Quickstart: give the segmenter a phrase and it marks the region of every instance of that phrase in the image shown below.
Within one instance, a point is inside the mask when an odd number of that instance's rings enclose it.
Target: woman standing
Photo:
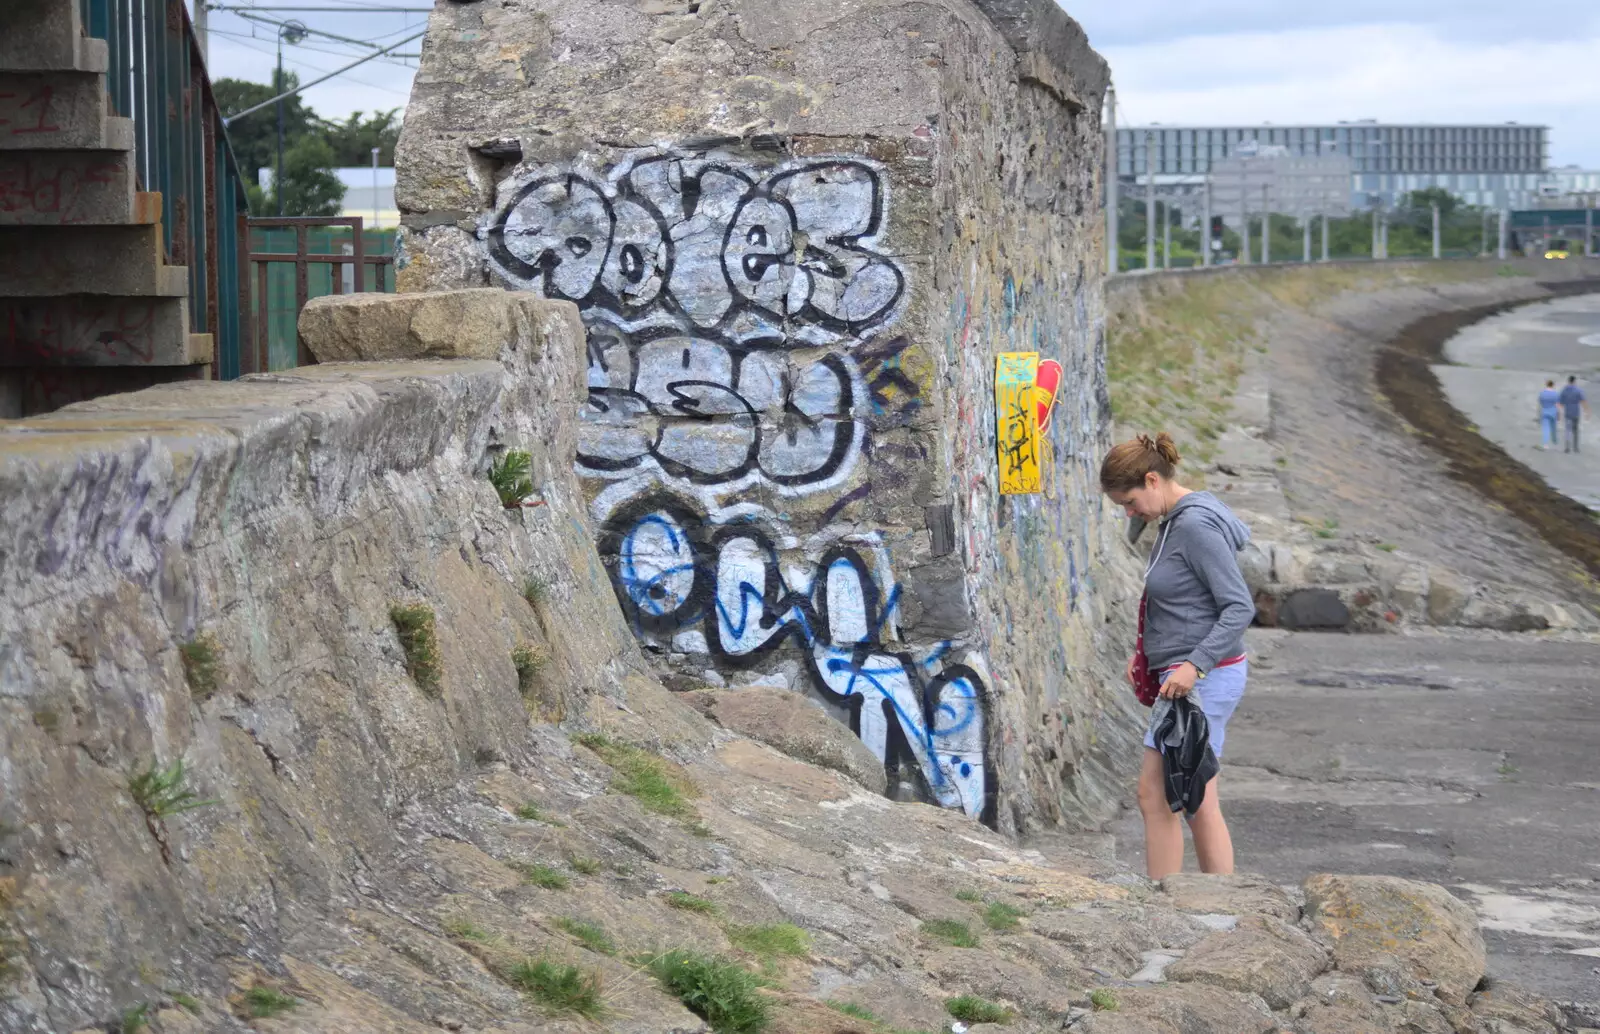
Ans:
[[[1113,447],[1103,462],[1100,477],[1103,492],[1130,516],[1160,523],[1145,578],[1144,651],[1151,672],[1161,681],[1160,695],[1168,700],[1194,694],[1208,720],[1211,747],[1220,761],[1228,722],[1243,693],[1249,671],[1242,638],[1256,611],[1235,555],[1249,541],[1250,530],[1210,493],[1188,490],[1174,479],[1180,458],[1171,437],[1163,432],[1153,440],[1147,434]],[[1137,796],[1145,824],[1147,871],[1153,880],[1181,870],[1183,857],[1182,825],[1165,798],[1162,756],[1154,745],[1154,720],[1146,738]],[[1208,873],[1232,873],[1233,848],[1217,795],[1216,777],[1207,786],[1202,804],[1189,821],[1201,870]],[[1130,683],[1138,684],[1132,659],[1127,672]]]

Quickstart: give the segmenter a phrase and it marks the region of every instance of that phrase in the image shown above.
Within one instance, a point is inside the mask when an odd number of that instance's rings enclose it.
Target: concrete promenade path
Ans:
[[[1559,389],[1572,374],[1591,397],[1591,406],[1600,406],[1600,296],[1591,294],[1534,304],[1483,321],[1462,331],[1444,346],[1448,363],[1433,368],[1451,403],[1476,425],[1480,432],[1543,477],[1550,486],[1593,509],[1600,510],[1600,422],[1585,419],[1580,440],[1587,439],[1585,450],[1575,455],[1560,450],[1540,451],[1537,394],[1547,380],[1555,380]]]

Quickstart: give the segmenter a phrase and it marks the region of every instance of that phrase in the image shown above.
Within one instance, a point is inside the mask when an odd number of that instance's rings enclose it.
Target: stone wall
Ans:
[[[237,952],[262,958],[281,948],[287,918],[346,907],[357,874],[390,864],[407,849],[397,818],[418,798],[445,790],[496,758],[538,769],[528,713],[551,721],[615,699],[648,675],[593,553],[571,464],[581,385],[581,332],[570,306],[528,299],[475,326],[475,344],[505,358],[325,366],[228,382],[192,382],[99,399],[26,421],[0,423],[0,977],[0,1030],[72,1031],[141,984],[164,979],[173,988],[216,983],[214,959]],[[437,687],[413,679],[390,611],[395,604],[424,606],[435,616]],[[539,506],[504,510],[484,475],[490,460],[508,447],[529,450]],[[167,814],[156,797],[137,802],[132,781],[182,760],[187,773],[177,786],[210,806]],[[538,660],[538,683],[520,694],[516,651]]]
[[[598,545],[626,619],[677,687],[766,684],[802,693],[849,724],[886,765],[892,794],[961,808],[1006,830],[1107,812],[1136,753],[1119,672],[1127,635],[1129,564],[1094,489],[1093,466],[1108,441],[1097,197],[1105,66],[1070,19],[1049,0],[828,3],[514,0],[498,5],[444,3],[435,9],[398,156],[403,290],[500,285],[577,303],[589,333],[588,386],[577,460]],[[994,356],[1032,350],[1066,367],[1040,496],[998,495]]]

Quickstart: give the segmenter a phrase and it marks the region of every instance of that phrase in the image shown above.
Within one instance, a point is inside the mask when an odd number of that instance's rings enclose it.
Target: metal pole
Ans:
[[[1211,263],[1212,242],[1211,237],[1211,204],[1212,200],[1210,176],[1208,172],[1204,187],[1201,240],[1202,252],[1202,267],[1209,267]]]
[[[1372,210],[1372,235],[1371,258],[1375,261],[1381,257],[1380,251],[1379,234],[1378,209],[1375,204]]]
[[[1241,211],[1240,228],[1241,242],[1238,258],[1239,264],[1249,264],[1251,260],[1250,231],[1250,215],[1248,209],[1248,192],[1245,185],[1243,174],[1241,174],[1240,198],[1241,202]]]
[[[1585,257],[1593,257],[1594,253],[1593,246],[1593,221],[1594,209],[1591,207],[1585,209],[1585,240],[1584,253]]]
[[[1508,210],[1503,208],[1499,211],[1499,221],[1497,245],[1497,258],[1504,261],[1507,257],[1508,231]]]
[[[1106,100],[1106,155],[1105,182],[1108,273],[1114,274],[1119,271],[1119,144],[1116,126],[1115,88],[1108,84]]]
[[[1440,211],[1438,204],[1434,202],[1431,206],[1432,212],[1432,257],[1436,260],[1441,258],[1441,244]]]
[[[1171,268],[1171,247],[1172,213],[1171,197],[1162,202],[1162,208],[1164,213],[1162,263],[1163,270]]]
[[[1262,262],[1265,266],[1271,262],[1270,252],[1271,214],[1268,185],[1264,183],[1262,187],[1263,203],[1262,209],[1263,213],[1262,240],[1261,250],[1262,254]]]
[[[276,214],[281,217],[284,213],[282,189],[285,127],[284,100],[284,82],[282,55],[282,35],[280,31],[277,47],[277,70],[274,86],[279,93],[276,105],[277,127],[277,151],[273,187],[276,204]]]
[[[1381,212],[1380,223],[1382,256],[1386,261],[1390,256],[1388,248],[1389,228],[1389,223],[1387,210],[1385,207]]]
[[[1480,212],[1480,228],[1481,232],[1480,245],[1480,257],[1486,257],[1488,253],[1487,240],[1488,242],[1488,211],[1485,209]]]
[[[1322,228],[1321,241],[1321,260],[1325,262],[1329,260],[1329,238],[1328,215],[1324,212],[1321,217]]]
[[[380,147],[374,146],[371,150],[372,163],[373,207],[373,228],[377,229],[380,225],[379,204],[379,187],[378,178]]]
[[[1146,174],[1146,190],[1145,213],[1147,233],[1146,238],[1146,253],[1145,270],[1153,270],[1155,265],[1155,180],[1152,141],[1152,133],[1147,129],[1144,134],[1145,140]]]
[[[1311,263],[1312,259],[1312,232],[1311,228],[1314,217],[1303,217],[1303,262],[1307,264]]]
[[[209,34],[208,19],[209,9],[207,0],[194,0],[194,10],[193,25],[196,38],[201,54],[203,63],[209,68]]]

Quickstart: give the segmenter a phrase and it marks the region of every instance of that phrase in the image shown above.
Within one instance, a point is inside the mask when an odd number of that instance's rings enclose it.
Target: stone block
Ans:
[[[155,219],[136,220],[137,215],[152,214],[159,218],[159,209],[149,205],[144,213],[137,212],[132,152],[78,151],[17,151],[0,149],[0,225],[21,226],[115,225]]]
[[[325,296],[311,300],[301,314],[298,330],[319,362],[400,360],[426,358],[496,358],[526,337],[524,304],[535,300],[498,289],[482,288],[429,293],[403,294],[363,293]]]
[[[1232,931],[1214,933],[1192,947],[1181,960],[1168,968],[1166,976],[1170,980],[1208,984],[1236,991],[1258,994],[1274,1009],[1286,1008],[1309,991],[1311,981],[1327,967],[1327,953],[1299,928],[1270,915],[1246,915]]]
[[[189,292],[188,271],[184,266],[165,266],[162,228],[158,223],[110,226],[82,225],[29,226],[0,226],[0,297],[21,298],[91,294],[122,297],[153,297],[186,298]]]
[[[1426,600],[1426,609],[1429,622],[1434,625],[1447,626],[1456,624],[1460,619],[1472,594],[1471,588],[1456,572],[1434,565],[1429,572],[1429,585]]]
[[[87,149],[115,146],[107,137],[107,91],[102,75],[94,72],[21,72],[0,70],[0,126],[9,127],[9,132],[0,133],[0,151],[15,150],[35,151],[62,148]]]
[[[1290,592],[1280,600],[1277,609],[1277,626],[1292,630],[1342,630],[1348,627],[1351,621],[1351,612],[1337,592],[1322,588],[1308,588]]]
[[[1168,897],[1172,906],[1183,912],[1205,914],[1268,915],[1290,922],[1298,921],[1300,911],[1284,890],[1263,877],[1254,874],[1213,875],[1178,872],[1161,880],[1161,889]]]
[[[1474,912],[1442,887],[1392,877],[1315,875],[1306,881],[1306,913],[1316,936],[1330,946],[1336,966],[1343,972],[1361,972],[1389,957],[1399,960],[1414,979],[1435,981],[1439,994],[1447,1000],[1462,1004],[1484,975],[1486,964],[1485,946]]]
[[[791,691],[753,687],[698,693],[694,702],[706,714],[726,728],[765,743],[797,759],[841,772],[877,793],[886,792],[887,784],[884,765],[849,729],[823,712],[821,708]]]

